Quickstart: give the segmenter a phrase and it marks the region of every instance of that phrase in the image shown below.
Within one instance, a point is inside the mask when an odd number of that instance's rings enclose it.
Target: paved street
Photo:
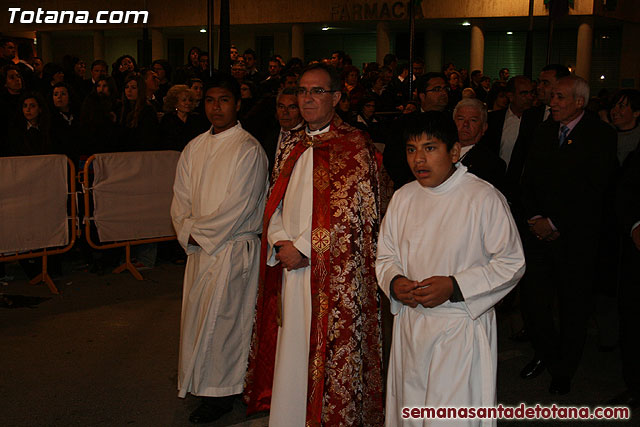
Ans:
[[[51,295],[45,285],[29,286],[18,264],[8,264],[8,272],[16,278],[0,290],[4,294],[49,298],[30,308],[0,308],[0,426],[188,426],[188,414],[199,404],[197,398],[178,399],[176,388],[181,294],[183,267],[161,262],[154,270],[144,272],[145,280],[139,283],[127,273],[98,276],[84,271],[69,272],[55,281],[62,295]],[[591,327],[583,361],[570,395],[552,398],[547,391],[550,379],[547,373],[530,381],[519,380],[518,371],[532,356],[529,344],[510,341],[507,337],[520,327],[519,314],[515,313],[500,313],[498,401],[506,405],[530,404],[599,405],[623,389],[618,352],[599,352],[596,348],[596,324]],[[244,405],[237,399],[233,412],[211,426],[267,426],[265,414],[246,419]],[[640,424],[597,421],[587,425],[636,425]],[[563,424],[563,426],[584,425],[584,421]],[[503,421],[499,425],[509,426],[521,423]],[[527,426],[539,425],[528,421]],[[543,425],[556,425],[557,421]]]

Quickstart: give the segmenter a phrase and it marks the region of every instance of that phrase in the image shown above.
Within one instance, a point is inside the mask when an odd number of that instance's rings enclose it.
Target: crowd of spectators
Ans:
[[[140,68],[133,56],[124,53],[110,66],[99,58],[90,63],[73,55],[66,55],[61,63],[43,63],[28,46],[21,45],[19,50],[11,39],[3,39],[0,43],[0,127],[4,135],[0,151],[3,156],[55,153],[66,154],[78,164],[90,154],[102,152],[169,149],[181,150],[189,140],[209,128],[202,102],[202,86],[209,78],[209,54],[195,46],[188,51],[186,64],[174,70],[166,59],[156,59],[147,67]],[[337,68],[343,77],[342,98],[336,110],[343,120],[370,133],[376,143],[385,144],[385,123],[401,114],[424,109],[418,91],[424,76],[433,78],[433,72],[425,74],[424,60],[416,57],[412,64],[399,62],[393,53],[385,56],[383,64],[372,62],[363,65],[362,70],[355,66],[347,53],[337,50],[320,60]],[[230,51],[231,66],[230,73],[241,84],[242,102],[239,117],[244,126],[260,140],[266,129],[275,126],[275,96],[282,88],[295,88],[298,76],[305,64],[298,57],[285,62],[281,55],[275,55],[259,67],[255,50],[247,49],[243,54],[233,45]],[[479,70],[470,71],[447,62],[439,71],[444,83],[440,89],[447,99],[445,109],[451,111],[462,98],[477,98],[485,104],[489,112],[506,109],[509,105],[508,90],[509,70],[503,67],[494,81]],[[598,110],[604,120],[609,120],[608,112],[620,95],[610,98],[602,92],[590,106]],[[412,72],[412,93],[409,93],[409,67]],[[532,107],[540,103],[535,96]]]
[[[11,39],[1,39],[0,47],[0,156],[9,156],[57,153],[67,155],[80,168],[90,154],[105,152],[155,150],[182,150],[190,140],[211,127],[204,111],[203,87],[210,78],[209,54],[196,46],[189,49],[184,66],[172,67],[167,60],[157,59],[141,68],[132,55],[123,54],[111,66],[101,59],[90,61],[71,55],[65,55],[61,63],[43,63],[27,45],[18,47]],[[521,76],[511,77],[507,68],[501,69],[495,80],[478,70],[468,70],[447,62],[438,70],[425,70],[424,60],[416,58],[410,63],[399,61],[395,55],[387,53],[382,64],[371,62],[358,68],[347,53],[337,50],[318,60],[336,68],[342,76],[341,97],[335,111],[345,122],[368,132],[384,158],[384,163],[397,188],[412,177],[403,175],[403,151],[398,149],[397,140],[403,115],[432,110],[453,112],[457,104],[466,99],[478,99],[488,114],[490,125],[492,117],[499,117],[501,127],[505,116],[494,112],[509,110],[520,119],[524,110],[542,107],[544,87],[537,88],[539,82]],[[251,49],[241,52],[235,45],[230,48],[230,73],[241,86],[241,104],[238,117],[243,127],[263,144],[273,165],[274,147],[266,147],[281,128],[277,118],[276,97],[282,90],[296,90],[298,76],[306,64],[299,58],[292,58],[287,62],[278,54],[259,65],[256,52]],[[639,143],[637,120],[640,110],[637,90],[624,90],[611,95],[602,90],[587,106],[619,131],[618,157],[621,165]],[[490,127],[477,138],[498,155],[502,128],[497,132]],[[522,96],[515,94],[525,84]],[[508,165],[508,157],[500,154]]]

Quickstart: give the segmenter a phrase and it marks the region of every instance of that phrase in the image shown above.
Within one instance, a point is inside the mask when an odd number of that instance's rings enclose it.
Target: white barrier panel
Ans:
[[[92,162],[94,174],[92,189],[94,205],[93,216],[101,242],[123,241],[170,236],[175,235],[170,216],[170,209],[173,193],[173,183],[180,153],[175,151],[150,151],[142,152],[108,153],[95,155],[96,159]]]
[[[67,213],[68,187],[68,169],[67,157],[63,155],[48,155],[42,156],[7,157],[0,158],[0,254],[22,252],[65,245],[69,244]]]

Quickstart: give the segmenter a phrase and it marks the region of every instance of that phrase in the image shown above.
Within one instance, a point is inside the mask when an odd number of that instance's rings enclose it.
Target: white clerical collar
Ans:
[[[456,186],[462,177],[467,171],[467,167],[459,162],[455,164],[456,170],[449,178],[442,183],[436,187],[425,187],[419,184],[421,188],[422,188],[429,193],[434,194],[442,194],[447,192]]]
[[[210,130],[210,135],[217,138],[220,137],[225,137],[236,131],[238,129],[242,129],[240,122],[238,121],[235,125],[228,129],[222,132],[218,133],[214,133],[214,130],[213,125]]]
[[[329,131],[330,129],[331,121],[324,126],[316,130],[312,130],[307,126],[305,129],[307,135],[310,136],[315,136],[323,134]]]

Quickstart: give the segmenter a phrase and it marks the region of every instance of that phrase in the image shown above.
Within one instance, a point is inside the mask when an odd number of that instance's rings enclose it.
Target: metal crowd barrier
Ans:
[[[136,268],[132,262],[131,257],[131,247],[137,245],[169,241],[177,239],[174,230],[172,235],[166,236],[156,236],[149,238],[120,240],[109,243],[96,243],[91,236],[91,228],[92,222],[98,229],[99,225],[95,223],[97,219],[93,216],[94,208],[91,203],[91,197],[94,193],[93,180],[93,167],[96,161],[99,156],[125,156],[139,154],[141,153],[108,153],[104,154],[93,155],[88,158],[84,166],[84,170],[78,174],[78,179],[81,183],[83,188],[84,208],[84,219],[85,237],[87,242],[92,248],[100,250],[123,247],[125,248],[125,262],[112,271],[115,273],[120,273],[126,270],[130,272],[137,280],[143,280],[143,276]],[[170,222],[169,213],[169,208],[167,205],[166,214]],[[147,152],[151,155],[163,152]],[[171,177],[172,184],[174,173]]]
[[[42,272],[32,279],[29,283],[34,285],[42,282],[46,283],[51,292],[59,295],[59,291],[47,271],[47,260],[48,256],[60,254],[67,252],[74,246],[79,231],[77,225],[76,189],[75,180],[75,168],[72,162],[67,158],[66,159],[68,166],[68,179],[67,183],[68,189],[64,196],[68,198],[67,203],[70,211],[67,215],[67,219],[71,224],[70,236],[68,244],[63,247],[49,248],[33,248],[25,252],[19,249],[15,248],[0,255],[0,262],[6,262],[25,259],[42,257]],[[46,157],[44,156],[26,156],[23,158],[8,158],[0,159],[0,161],[4,160],[14,162],[31,162],[36,157]],[[28,212],[37,214],[37,212],[32,212],[35,208],[32,206],[28,208]]]

